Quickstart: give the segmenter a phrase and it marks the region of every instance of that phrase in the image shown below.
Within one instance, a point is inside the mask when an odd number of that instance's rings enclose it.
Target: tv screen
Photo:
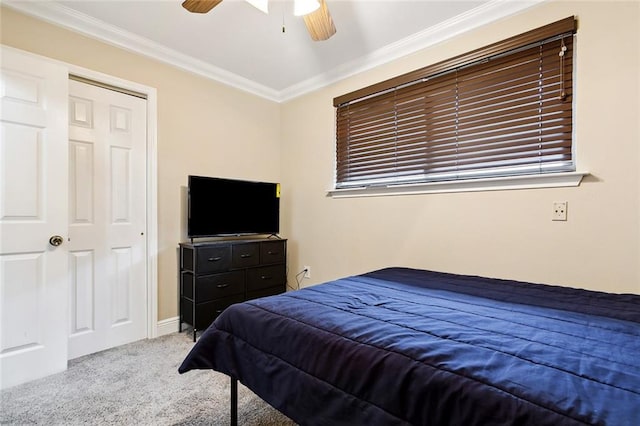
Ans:
[[[188,189],[188,234],[189,238],[255,234],[277,234],[279,230],[279,207],[280,189],[279,184],[275,183],[258,182],[199,176],[189,176]]]

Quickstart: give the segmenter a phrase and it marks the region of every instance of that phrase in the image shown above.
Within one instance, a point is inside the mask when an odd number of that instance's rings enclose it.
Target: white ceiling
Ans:
[[[269,0],[269,15],[264,14],[242,0],[225,0],[207,14],[191,14],[181,7],[181,0],[120,1],[116,0],[53,1],[2,0],[3,4],[26,13],[135,52],[141,53],[275,101],[287,100],[353,74],[392,60],[484,24],[518,12],[544,0],[326,0],[338,32],[327,41],[315,42],[308,35],[302,18],[293,16],[293,0]]]

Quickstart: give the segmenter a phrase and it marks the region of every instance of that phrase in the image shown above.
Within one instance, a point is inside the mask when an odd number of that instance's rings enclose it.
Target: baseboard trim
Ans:
[[[178,332],[179,328],[179,317],[175,317],[166,319],[158,321],[156,327],[157,333],[156,331],[156,336],[158,337],[176,332]]]

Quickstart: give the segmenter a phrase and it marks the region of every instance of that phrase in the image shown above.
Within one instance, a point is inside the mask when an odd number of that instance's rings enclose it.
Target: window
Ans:
[[[572,140],[573,62],[573,40],[577,25],[575,18],[572,17],[442,62],[333,99],[337,118],[336,169],[336,188],[371,187],[400,184],[473,179],[474,178],[575,171]]]

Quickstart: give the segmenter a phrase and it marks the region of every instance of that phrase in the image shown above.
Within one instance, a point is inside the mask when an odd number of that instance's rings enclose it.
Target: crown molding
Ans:
[[[279,91],[240,76],[200,60],[165,47],[159,44],[78,12],[58,3],[42,1],[28,2],[13,0],[2,0],[2,4],[26,14],[123,49],[163,62],[184,70],[278,103],[285,102],[327,86],[343,79],[379,66],[429,47],[448,39],[495,21],[520,12],[547,0],[492,0],[463,14],[457,16],[404,39],[381,48],[369,54],[328,71]]]
[[[500,19],[513,15],[547,0],[528,0],[524,1],[502,0],[492,0],[469,11],[396,42],[383,47],[364,56],[339,66],[329,71],[286,88],[280,94],[280,101],[285,102],[352,76],[385,64],[427,48]]]
[[[2,0],[2,4],[21,12],[53,24],[79,33],[109,44],[171,65],[187,71],[276,102],[280,102],[280,92],[200,60],[165,47],[157,43],[96,19],[55,2],[39,1],[30,2],[11,0]]]

